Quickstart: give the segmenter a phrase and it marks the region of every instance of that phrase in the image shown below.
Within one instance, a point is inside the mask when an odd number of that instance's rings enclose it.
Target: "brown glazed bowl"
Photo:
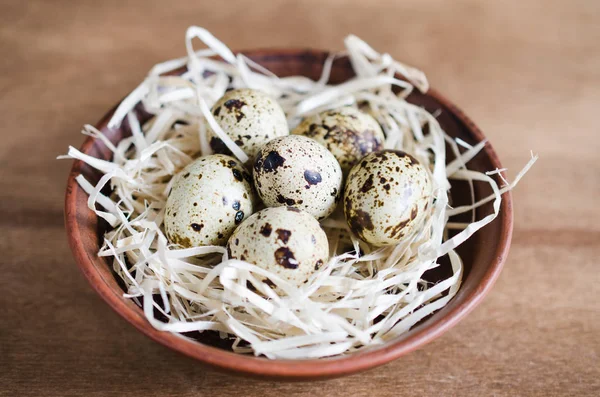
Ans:
[[[133,301],[123,297],[123,291],[107,260],[97,255],[102,237],[107,228],[86,205],[87,195],[76,183],[75,177],[81,173],[94,184],[102,175],[80,161],[74,161],[68,180],[65,207],[65,217],[68,239],[76,261],[93,288],[116,312],[143,333],[159,343],[220,370],[259,377],[294,380],[328,378],[346,375],[378,366],[400,357],[422,346],[443,334],[468,314],[490,290],[500,272],[510,247],[513,214],[510,193],[504,194],[499,216],[460,247],[458,251],[464,262],[463,283],[456,296],[445,307],[419,323],[408,332],[382,346],[366,349],[349,355],[324,359],[302,360],[275,360],[233,353],[214,335],[207,332],[191,336],[195,339],[183,338],[176,334],[156,330],[147,321],[140,307]],[[248,56],[280,76],[302,75],[318,80],[328,53],[323,51],[286,49],[243,52]],[[484,139],[484,135],[462,111],[433,89],[426,94],[413,93],[408,101],[439,113],[438,120],[449,135],[473,144]],[[468,164],[471,169],[485,171],[503,167],[490,144]],[[347,57],[334,61],[330,83],[341,83],[354,75]],[[109,130],[107,125],[114,108],[96,125],[114,144],[131,133],[127,126]],[[109,160],[110,152],[100,140],[87,138],[80,151],[95,157]],[[451,193],[453,205],[466,203],[470,194],[466,184],[453,183]],[[433,282],[447,275],[447,264],[425,275]],[[491,194],[488,184],[478,183],[475,187],[475,198],[479,199]],[[492,202],[477,209],[478,220],[492,212]],[[150,117],[141,112],[140,117]]]

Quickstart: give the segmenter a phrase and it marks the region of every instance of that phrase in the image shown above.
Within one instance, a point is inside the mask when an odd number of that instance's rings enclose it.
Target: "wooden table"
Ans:
[[[0,6],[0,182],[0,250],[3,259],[0,280],[0,396],[161,396],[246,395],[427,396],[600,395],[600,203],[600,142],[597,118],[600,111],[600,1],[520,0],[507,2],[453,1],[366,1],[224,2],[220,5],[196,0],[185,2],[135,2],[3,1]],[[53,160],[71,144],[77,146],[84,140],[78,133],[84,123],[93,122],[141,80],[152,64],[184,54],[183,36],[188,24],[203,25],[235,49],[274,46],[304,46],[340,50],[344,36],[351,31],[383,51],[427,71],[432,84],[460,104],[486,132],[512,176],[528,159],[531,148],[542,158],[514,193],[516,214],[513,247],[502,276],[483,304],[449,333],[420,350],[383,367],[346,378],[323,382],[287,384],[243,379],[216,373],[149,340],[113,313],[90,288],[77,269],[67,245],[63,225],[63,195],[70,162]]]

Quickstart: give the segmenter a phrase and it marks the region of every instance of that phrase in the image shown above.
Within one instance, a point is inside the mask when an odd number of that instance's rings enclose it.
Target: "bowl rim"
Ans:
[[[492,288],[500,273],[509,251],[513,228],[512,197],[510,191],[504,194],[497,220],[501,222],[500,238],[492,260],[479,285],[466,296],[461,303],[431,325],[399,340],[390,342],[382,346],[345,356],[322,359],[288,360],[275,360],[238,354],[190,340],[175,333],[156,330],[146,319],[141,309],[126,304],[126,300],[109,286],[103,276],[95,267],[92,258],[80,239],[80,226],[76,218],[78,196],[85,193],[78,185],[75,179],[83,165],[81,161],[75,160],[69,173],[65,198],[65,225],[69,244],[77,264],[91,286],[111,308],[146,336],[167,347],[218,369],[245,375],[292,380],[317,379],[330,378],[355,373],[387,363],[419,348],[448,331],[477,306]],[[240,51],[244,55],[255,58],[266,58],[270,56],[293,57],[310,55],[314,61],[328,55],[329,51],[301,48],[280,48]],[[485,139],[482,132],[464,112],[433,88],[426,92],[448,110],[465,128],[472,137],[479,141]],[[492,146],[488,143],[483,150],[494,167],[503,168]],[[95,126],[100,130],[106,127],[118,104],[110,110]],[[98,141],[92,137],[88,137],[79,149],[85,153]]]

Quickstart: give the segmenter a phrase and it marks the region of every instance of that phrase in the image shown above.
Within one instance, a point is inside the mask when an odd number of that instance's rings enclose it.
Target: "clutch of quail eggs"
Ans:
[[[359,239],[375,247],[379,247],[396,244],[421,225],[432,194],[432,185],[428,171],[411,155],[398,150],[383,150],[384,135],[378,121],[367,112],[348,106],[322,112],[304,119],[290,134],[284,112],[275,99],[260,91],[251,89],[230,90],[212,107],[211,112],[216,121],[231,140],[251,158],[245,165],[233,157],[227,145],[207,126],[210,145],[214,154],[198,158],[176,175],[167,201],[164,224],[167,237],[174,244],[187,248],[205,245],[225,245],[229,258],[238,259],[254,264],[285,279],[292,285],[300,286],[328,260],[329,250],[327,237],[319,222],[336,212],[342,213],[351,232]]]

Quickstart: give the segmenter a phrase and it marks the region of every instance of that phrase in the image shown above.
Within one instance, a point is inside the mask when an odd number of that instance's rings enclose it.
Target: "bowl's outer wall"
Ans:
[[[175,334],[158,331],[148,323],[142,311],[132,300],[124,298],[122,289],[111,271],[111,265],[106,259],[97,257],[103,227],[94,213],[87,208],[87,194],[76,184],[75,177],[81,173],[92,183],[97,182],[101,174],[80,161],[75,160],[68,181],[65,205],[65,219],[69,242],[77,263],[92,286],[113,309],[142,332],[159,343],[221,370],[247,375],[280,379],[299,380],[337,377],[381,365],[416,349],[440,335],[454,325],[479,303],[497,278],[509,249],[512,231],[512,206],[510,193],[504,194],[499,217],[461,246],[459,252],[464,260],[465,272],[461,289],[449,304],[399,338],[379,348],[371,348],[346,356],[326,359],[286,361],[241,355],[192,341]],[[258,50],[243,53],[280,76],[302,75],[315,79],[319,78],[328,52],[309,50]],[[441,110],[438,120],[449,135],[473,143],[484,140],[483,134],[461,111],[434,90],[430,90],[426,95],[414,92],[408,100],[431,111]],[[502,167],[490,144],[468,164],[471,169],[485,171]],[[354,75],[348,60],[344,58],[334,61],[330,83],[341,83]],[[101,142],[88,137],[81,148],[82,152],[98,158],[109,159],[112,152]],[[129,134],[126,127],[110,130],[106,126],[114,108],[96,125],[114,143]],[[450,191],[454,203],[465,203],[469,196],[467,190],[455,188]],[[485,184],[477,184],[475,191],[476,199],[490,195],[491,189]],[[492,202],[478,209],[476,217],[480,218],[492,212]]]

